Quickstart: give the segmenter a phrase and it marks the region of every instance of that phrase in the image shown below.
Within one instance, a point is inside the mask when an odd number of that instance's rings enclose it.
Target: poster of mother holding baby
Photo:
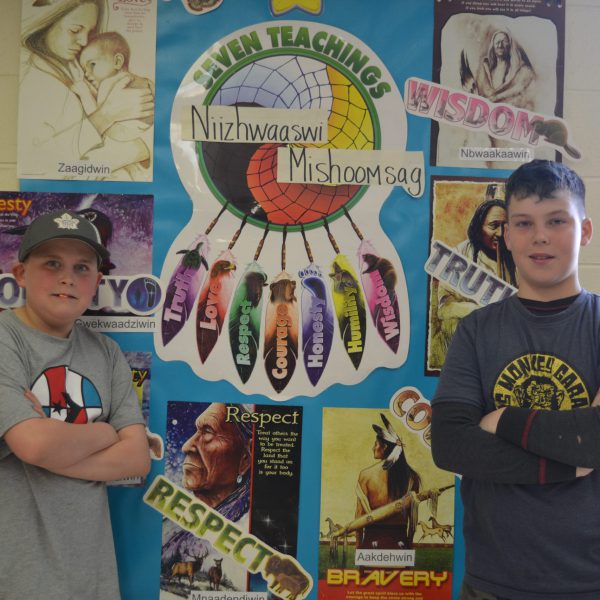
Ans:
[[[23,0],[21,33],[21,62],[19,92],[18,142],[18,174],[19,178],[127,181],[152,181],[156,20],[156,0],[134,3],[123,0],[37,0]]]

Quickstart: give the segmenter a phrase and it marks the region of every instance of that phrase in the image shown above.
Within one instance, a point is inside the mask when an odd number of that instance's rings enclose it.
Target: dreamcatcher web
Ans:
[[[267,108],[320,108],[328,111],[328,142],[324,144],[301,144],[305,146],[317,146],[340,149],[374,149],[374,125],[365,99],[349,78],[333,67],[313,58],[302,56],[279,55],[260,59],[244,67],[224,82],[210,102],[214,105],[249,105]],[[224,197],[244,213],[250,212],[259,219],[277,226],[307,224],[333,215],[352,200],[359,190],[359,186],[348,185],[332,186],[313,184],[291,184],[277,181],[277,144],[247,145],[229,145],[228,149],[210,144],[203,144],[201,152],[211,178]]]
[[[272,56],[250,64],[241,70],[224,83],[213,99],[212,104],[227,105],[250,103],[271,108],[319,108],[330,110],[333,98],[326,65],[316,60],[305,57],[291,56]]]

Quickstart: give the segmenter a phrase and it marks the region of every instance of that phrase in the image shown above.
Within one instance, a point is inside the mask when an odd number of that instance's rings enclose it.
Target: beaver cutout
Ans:
[[[544,140],[550,143],[563,148],[573,159],[581,159],[581,154],[578,149],[568,144],[568,131],[565,125],[562,121],[554,119],[550,119],[545,121],[535,121],[533,124],[533,128],[536,133],[541,136],[544,136]]]

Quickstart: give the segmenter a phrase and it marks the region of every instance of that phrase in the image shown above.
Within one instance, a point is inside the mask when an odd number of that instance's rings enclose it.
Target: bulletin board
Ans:
[[[129,64],[103,77],[85,57],[99,51],[91,39],[80,55],[81,70],[66,83],[25,46],[19,105],[19,192],[0,193],[0,300],[4,309],[24,301],[9,274],[23,228],[38,213],[56,209],[75,210],[111,227],[106,242],[113,256],[97,299],[81,321],[114,337],[128,355],[148,426],[153,468],[145,480],[114,482],[109,492],[123,599],[455,599],[464,569],[458,478],[432,464],[430,438],[431,402],[449,341],[459,319],[450,306],[469,312],[514,292],[510,261],[498,246],[478,258],[467,229],[480,204],[500,198],[509,171],[530,158],[580,155],[563,118],[564,6],[557,2],[498,0],[379,0],[371,4],[351,0],[112,0],[104,4],[102,32],[116,32],[129,43]],[[116,118],[116,106],[134,105],[149,93],[154,100],[154,116],[140,118],[132,107]],[[511,66],[499,83],[494,47],[497,41],[512,53]],[[386,488],[389,473],[402,468],[402,489]],[[38,16],[24,0],[23,33]],[[110,124],[100,133],[92,126],[99,111]],[[47,81],[43,111],[35,93]],[[71,105],[66,117],[52,107]],[[47,109],[43,124],[31,121]],[[208,428],[215,421],[229,433]]]

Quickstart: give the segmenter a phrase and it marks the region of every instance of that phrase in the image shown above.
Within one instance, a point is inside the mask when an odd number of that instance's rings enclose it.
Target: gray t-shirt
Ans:
[[[117,430],[130,425],[143,423],[139,404],[131,383],[131,372],[116,342],[76,324],[67,339],[50,336],[24,325],[11,310],[0,313],[0,529],[3,549],[0,553],[0,597],[4,600],[114,600],[120,597],[105,483],[63,477],[21,461],[9,449],[4,439],[5,432],[18,423],[31,418],[40,418],[22,394],[29,387],[37,396],[49,417],[75,423],[106,420]]]

